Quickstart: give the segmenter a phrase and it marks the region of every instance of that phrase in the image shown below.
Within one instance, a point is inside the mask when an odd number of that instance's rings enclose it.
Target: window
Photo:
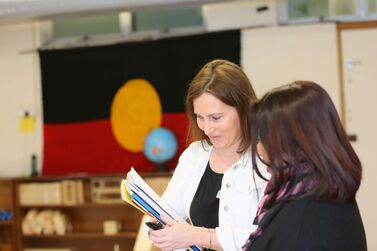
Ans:
[[[368,0],[368,12],[372,14],[377,14],[377,0]]]
[[[193,27],[199,27],[203,26],[203,21],[201,7],[199,6],[197,7],[176,8],[162,9],[157,9],[145,10],[137,11],[133,13],[133,30],[137,31],[158,30],[167,31],[171,29]]]
[[[81,36],[88,36],[102,34],[112,34],[120,32],[119,18],[118,13],[113,14],[99,15],[91,15],[76,17],[58,18],[53,21],[54,38],[74,37]]]
[[[281,23],[300,20],[303,21],[308,20],[313,22],[320,21],[324,19],[329,20],[339,21],[344,20],[361,20],[363,15],[361,15],[360,11],[363,5],[365,6],[365,2],[357,0],[280,0],[280,8],[279,12],[281,17],[280,19]],[[363,0],[366,1],[377,1],[377,0]]]

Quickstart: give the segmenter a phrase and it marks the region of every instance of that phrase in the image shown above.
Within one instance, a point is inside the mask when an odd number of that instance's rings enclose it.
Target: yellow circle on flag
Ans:
[[[111,107],[111,125],[113,133],[118,143],[127,150],[134,152],[142,151],[145,138],[151,130],[160,127],[162,115],[162,111],[160,99],[158,94],[152,85],[146,79],[133,79],[126,82],[117,92],[113,100]]]

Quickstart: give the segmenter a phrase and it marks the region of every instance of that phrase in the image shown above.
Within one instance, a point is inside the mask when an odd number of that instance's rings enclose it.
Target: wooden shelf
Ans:
[[[121,203],[102,203],[104,204],[98,203],[88,203],[72,205],[20,205],[19,207],[23,209],[39,208],[42,209],[46,208],[49,209],[60,209],[58,208],[64,209],[75,208],[73,209],[82,208],[86,209],[95,208],[99,208],[104,207],[102,208],[121,207],[130,207],[130,205],[124,202],[125,203],[119,202]]]
[[[22,238],[29,239],[71,239],[92,238],[101,238],[105,239],[122,238],[136,238],[137,234],[137,232],[121,232],[116,234],[110,235],[105,235],[104,233],[100,232],[78,232],[74,233],[68,233],[64,235],[22,235]]]
[[[28,178],[24,178],[14,179],[14,192],[15,196],[14,221],[12,229],[16,229],[18,248],[11,251],[20,251],[26,248],[55,247],[74,247],[81,251],[86,251],[113,250],[115,242],[119,246],[120,250],[132,250],[138,233],[142,213],[127,203],[117,199],[120,184],[113,184],[115,179],[117,183],[123,177],[116,175],[108,175],[102,176],[92,175],[80,175],[76,176],[63,176]],[[49,210],[57,210],[66,216],[70,224],[72,231],[62,235],[49,235],[23,234],[23,221],[28,213],[37,214],[44,212],[52,212]],[[151,173],[142,176],[157,186],[161,183],[165,186],[166,178],[170,178],[170,174],[159,174]],[[104,221],[114,221],[119,224],[121,231],[116,234],[108,235],[104,234]],[[46,197],[53,196],[51,201],[45,200],[43,196],[37,197],[41,194],[38,190],[50,192]],[[80,199],[72,200],[77,194],[80,194]],[[35,233],[29,229],[24,233]],[[59,182],[61,186],[61,191],[55,189],[59,189]],[[110,196],[105,196],[110,190]],[[21,200],[26,205],[20,205]],[[45,188],[47,186],[53,187],[51,189]],[[29,200],[35,196],[36,200]],[[8,231],[8,226],[3,228]],[[67,204],[69,202],[78,204]]]
[[[12,226],[13,225],[13,221],[0,221],[0,226]]]
[[[132,250],[135,243],[142,216],[142,213],[130,205],[118,199],[119,184],[113,185],[114,180],[119,181],[123,177],[116,175],[80,175],[76,176],[63,176],[9,179],[0,181],[0,208],[12,211],[13,219],[9,221],[0,221],[0,239],[3,245],[11,251],[21,251],[27,248],[47,248],[51,247],[62,248],[72,248],[82,251],[94,251],[113,250],[115,244],[119,246],[120,250]],[[69,222],[67,226],[72,231],[62,235],[50,235],[22,234],[36,232],[29,226],[35,226],[29,221],[36,218],[35,214],[50,213],[54,210],[63,214]],[[165,188],[167,178],[170,179],[171,174],[164,173],[162,174],[151,173],[142,175],[155,191],[162,191],[162,187]],[[121,231],[120,233],[109,235],[104,234],[104,225],[105,221],[115,221]],[[105,196],[110,189],[110,197]],[[44,200],[48,197],[53,196],[51,200]],[[46,191],[48,196],[40,195]]]

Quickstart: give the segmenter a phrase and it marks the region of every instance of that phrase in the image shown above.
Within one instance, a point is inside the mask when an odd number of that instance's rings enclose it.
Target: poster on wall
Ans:
[[[112,173],[125,173],[133,166],[140,172],[154,171],[157,164],[148,159],[143,151],[143,140],[148,131],[158,127],[166,128],[173,133],[178,143],[176,154],[167,164],[168,168],[172,169],[176,166],[179,156],[187,145],[188,120],[184,110],[184,99],[188,84],[202,66],[209,61],[218,58],[227,59],[238,64],[240,63],[240,32],[236,30],[226,31],[148,41],[132,42],[101,46],[47,50],[39,50],[42,75],[42,89],[44,125],[44,141],[42,175],[62,175],[78,173],[103,174]]]

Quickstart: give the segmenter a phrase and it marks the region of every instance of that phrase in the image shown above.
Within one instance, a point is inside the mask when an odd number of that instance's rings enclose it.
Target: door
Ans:
[[[363,175],[360,189],[357,195],[357,199],[363,220],[367,236],[368,250],[377,250],[377,155],[377,27],[375,28],[344,30],[341,33],[341,37],[343,61],[344,82],[347,134],[356,136],[356,140],[352,143],[363,165]]]

